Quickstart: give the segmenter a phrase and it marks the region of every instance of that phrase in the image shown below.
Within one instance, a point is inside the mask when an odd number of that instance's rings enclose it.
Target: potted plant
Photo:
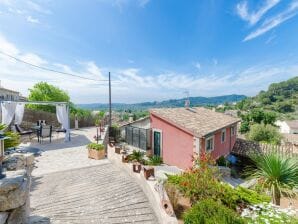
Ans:
[[[144,168],[143,166],[144,176],[147,181],[151,175],[152,176],[154,177],[155,176],[154,173],[154,167],[149,166],[145,166]]]
[[[133,165],[133,172],[140,173],[141,171],[141,167],[142,167],[140,163],[138,162],[134,162]]]
[[[97,160],[104,159],[105,157],[105,148],[103,144],[91,143],[87,145],[88,153],[88,158],[96,159]]]
[[[141,151],[133,150],[132,154],[129,155],[129,160],[133,162],[145,163],[144,162],[144,158],[143,160],[145,153]]]
[[[121,147],[117,146],[115,148],[115,153],[120,154],[121,150]]]

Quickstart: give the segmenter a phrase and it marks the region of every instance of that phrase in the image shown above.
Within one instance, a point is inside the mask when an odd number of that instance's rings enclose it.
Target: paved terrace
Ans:
[[[33,178],[33,182],[31,188],[31,214],[30,223],[71,223],[75,224],[104,223],[157,223],[157,220],[149,204],[148,200],[141,189],[128,174],[120,170],[106,159],[100,161],[88,159],[86,147],[95,132],[95,128],[73,131],[72,135],[72,141],[64,143],[62,139],[62,133],[60,138],[54,137],[53,143],[47,143],[45,139],[44,144],[35,143],[31,144],[44,150],[42,156],[37,158],[36,167],[32,172]]]

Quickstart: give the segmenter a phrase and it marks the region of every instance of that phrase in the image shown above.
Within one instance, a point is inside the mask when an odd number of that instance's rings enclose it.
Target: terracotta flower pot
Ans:
[[[94,159],[97,160],[104,159],[105,157],[105,150],[100,150],[88,149],[88,158]]]
[[[145,167],[143,168],[144,170],[144,176],[147,181],[150,176],[154,176],[154,167]]]
[[[119,147],[115,147],[115,153],[120,154],[121,148]]]
[[[124,163],[128,163],[128,156],[126,155],[122,155],[122,162]]]
[[[133,172],[140,173],[141,169],[141,167],[142,167],[140,163],[136,162],[137,163],[133,163]]]
[[[146,152],[146,156],[149,157],[153,155],[152,149],[147,149]]]

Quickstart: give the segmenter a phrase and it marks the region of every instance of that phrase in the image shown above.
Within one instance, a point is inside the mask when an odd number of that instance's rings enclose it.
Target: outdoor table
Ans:
[[[39,143],[39,139],[40,135],[39,137],[40,133],[39,134],[40,130],[40,126],[34,125],[36,126],[32,126],[31,128],[37,135],[38,141]]]

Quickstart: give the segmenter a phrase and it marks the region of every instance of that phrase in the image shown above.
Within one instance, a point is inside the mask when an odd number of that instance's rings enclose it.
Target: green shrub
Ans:
[[[227,161],[224,156],[220,156],[216,161],[217,165],[220,166],[227,166]]]
[[[149,161],[147,162],[149,166],[150,165],[157,166],[162,164],[163,162],[162,157],[161,157],[157,155],[152,155],[154,156],[149,157]]]
[[[250,131],[247,134],[247,138],[250,140],[254,141],[267,143],[272,144],[278,144],[281,142],[282,136],[279,132],[277,128],[271,125],[257,124],[255,124],[250,127]]]
[[[87,146],[88,149],[93,149],[98,151],[106,149],[105,148],[103,144],[92,143],[89,143]]]
[[[129,161],[136,161],[141,163],[145,162],[142,160],[144,160],[143,158],[145,154],[145,153],[141,151],[133,150],[132,155],[131,153],[128,157]]]
[[[255,205],[253,204],[258,204],[266,202],[270,202],[271,198],[269,196],[262,194],[260,194],[255,191],[245,188],[238,186],[240,187],[235,188],[235,192],[239,198],[238,200],[246,204]]]
[[[172,175],[166,174],[168,179],[167,178],[167,182],[173,184],[177,186],[181,183],[182,179],[182,175]]]
[[[20,135],[17,133],[9,131],[8,131],[4,133],[4,136],[9,137],[9,139],[4,140],[4,147],[5,149],[18,146],[20,143]]]
[[[237,213],[221,204],[211,199],[206,199],[201,201],[196,204],[189,210],[184,214],[184,223],[187,224],[219,224],[217,223],[224,224],[240,224],[245,223],[244,221]]]
[[[171,184],[176,186],[179,191],[185,196],[190,198],[192,205],[198,201],[210,198],[214,200],[222,202],[222,204],[228,207],[228,208],[236,210],[238,205],[249,204],[249,205],[261,203],[270,201],[270,197],[266,195],[260,194],[252,190],[240,187],[235,188],[235,189],[228,185],[220,182],[214,177],[208,180],[208,177],[201,173],[195,172],[189,172],[186,174],[184,173],[180,175],[168,175],[167,183]]]

